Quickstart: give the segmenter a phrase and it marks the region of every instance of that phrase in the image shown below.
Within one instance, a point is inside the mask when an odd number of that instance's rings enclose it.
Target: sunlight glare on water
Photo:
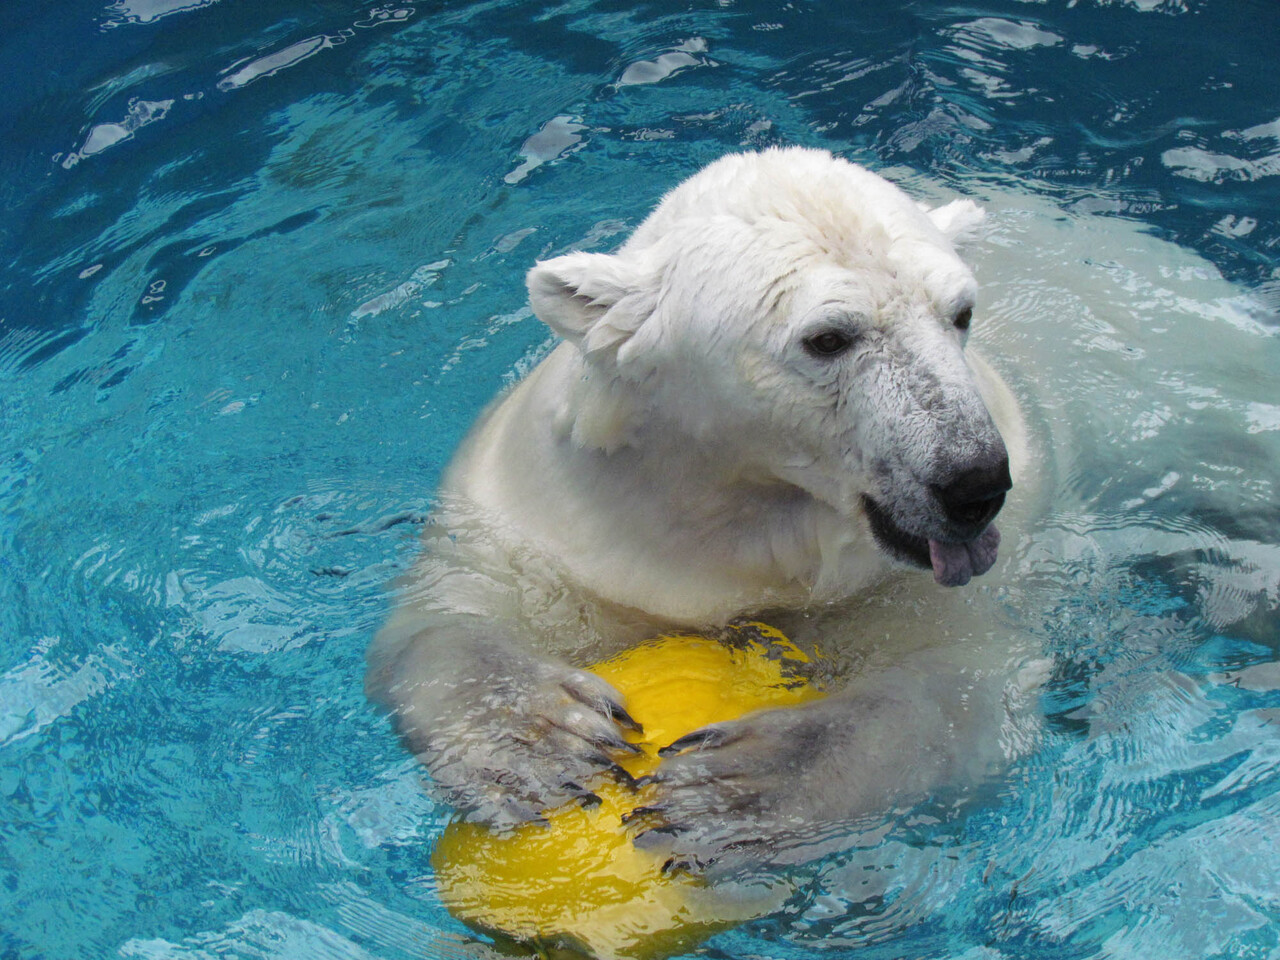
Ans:
[[[1280,957],[1280,511],[1280,260],[1280,72],[1268,39],[1280,34],[1280,8],[1261,0],[1124,0],[1072,3],[651,3],[254,4],[227,0],[79,0],[14,8],[5,44],[0,249],[0,955],[26,958],[469,957],[486,948],[439,904],[429,859],[450,812],[430,799],[419,770],[363,695],[363,654],[409,564],[443,464],[483,405],[545,355],[552,341],[527,308],[522,276],[534,260],[571,249],[612,250],[669,187],[724,152],[786,143],[825,147],[889,175],[923,200],[973,195],[991,214],[971,253],[983,291],[973,335],[1025,401],[1050,479],[1036,495],[1037,522],[1005,543],[1006,576],[977,592],[1053,659],[1036,747],[959,813],[939,801],[868,826],[844,852],[805,866],[783,909],[710,940],[707,957]]]

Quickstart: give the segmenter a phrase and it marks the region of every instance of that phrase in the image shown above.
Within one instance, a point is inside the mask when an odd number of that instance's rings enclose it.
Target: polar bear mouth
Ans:
[[[939,541],[910,533],[899,526],[892,518],[887,510],[871,497],[863,494],[862,501],[874,539],[882,550],[898,560],[933,572],[936,582],[944,586],[963,586],[973,577],[987,572],[994,564],[997,557],[1000,535],[994,524],[990,524],[971,540],[964,542]]]
[[[882,550],[897,560],[925,569],[932,569],[929,542],[925,537],[912,534],[904,530],[894,522],[886,509],[870,496],[863,495],[862,500],[864,510],[868,518],[873,536]]]

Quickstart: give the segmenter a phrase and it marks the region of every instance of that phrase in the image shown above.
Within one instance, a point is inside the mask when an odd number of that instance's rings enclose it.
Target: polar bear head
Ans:
[[[1011,484],[1007,453],[964,353],[977,291],[973,275],[954,250],[953,240],[981,220],[982,212],[967,199],[928,211],[872,172],[821,151],[794,148],[723,157],[674,189],[614,254],[575,252],[535,265],[527,280],[535,313],[582,353],[581,385],[567,401],[576,442],[611,453],[621,448],[649,448],[672,461],[676,473],[714,478],[715,486],[787,486],[869,531],[882,552],[932,570],[941,584],[960,584],[993,564],[998,536],[991,524]]]

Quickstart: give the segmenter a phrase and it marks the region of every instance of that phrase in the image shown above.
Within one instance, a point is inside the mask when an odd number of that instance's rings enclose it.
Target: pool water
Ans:
[[[805,871],[783,910],[714,938],[701,951],[712,958],[1280,957],[1280,103],[1280,7],[1269,0],[981,0],[975,3],[803,0],[485,2],[370,5],[232,0],[74,0],[5,11],[0,252],[0,956],[23,958],[456,958],[486,951],[438,902],[428,856],[450,813],[430,800],[416,766],[362,695],[363,651],[389,609],[392,581],[409,568],[442,464],[482,405],[546,353],[551,341],[526,307],[522,274],[541,255],[616,246],[666,188],[725,151],[779,144],[823,146],[889,174],[922,197],[974,196],[991,208],[990,228],[971,251],[985,293],[973,336],[1002,366],[1049,444],[1040,518],[1008,547],[1003,576],[973,588],[1055,659],[1039,742],[960,816],[930,803]]]

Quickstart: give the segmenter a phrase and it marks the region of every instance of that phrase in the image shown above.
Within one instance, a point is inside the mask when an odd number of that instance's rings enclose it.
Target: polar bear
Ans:
[[[775,149],[721,158],[673,189],[615,253],[572,252],[534,265],[526,278],[532,309],[563,341],[479,420],[447,470],[425,547],[391,618],[370,647],[368,692],[388,707],[407,746],[424,762],[443,798],[469,817],[505,826],[589,793],[593,776],[626,776],[617,765],[631,720],[617,691],[579,666],[673,627],[707,631],[744,615],[762,616],[824,647],[835,667],[832,696],[803,708],[764,712],[705,729],[675,744],[645,794],[656,828],[642,838],[707,862],[755,840],[827,828],[987,764],[1001,725],[971,737],[975,677],[994,676],[990,713],[1000,713],[1003,657],[957,646],[948,635],[896,640],[883,611],[968,582],[994,565],[1000,536],[993,522],[1027,457],[1017,401],[992,368],[965,346],[977,298],[976,280],[953,246],[983,215],[968,199],[927,210],[880,176],[821,150]],[[903,666],[926,649],[945,651],[927,670]],[[932,571],[907,587],[897,570]]]

